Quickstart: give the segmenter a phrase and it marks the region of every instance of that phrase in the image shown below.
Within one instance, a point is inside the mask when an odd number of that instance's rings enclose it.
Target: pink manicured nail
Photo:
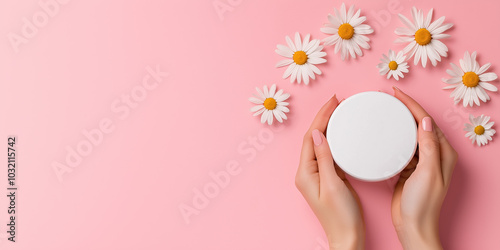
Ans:
[[[402,90],[395,86],[392,86],[392,87],[395,91],[399,91],[404,93]]]
[[[432,121],[430,117],[426,117],[422,119],[423,130],[426,131],[431,132],[433,130],[433,126]]]
[[[322,139],[321,134],[319,131],[319,130],[316,129],[312,131],[312,135],[314,144],[317,146],[318,146],[322,143]]]

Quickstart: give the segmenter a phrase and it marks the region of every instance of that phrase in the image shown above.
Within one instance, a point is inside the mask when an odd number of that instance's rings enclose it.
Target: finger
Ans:
[[[317,129],[322,133],[324,133],[331,115],[339,103],[336,97],[336,95],[334,95],[320,110],[313,121],[309,130],[311,131],[315,129]]]
[[[314,150],[318,165],[319,176],[320,180],[320,195],[325,192],[321,190],[328,189],[337,185],[343,183],[337,174],[334,165],[334,163],[328,143],[323,133],[316,129],[312,131],[312,136],[314,144]]]
[[[435,174],[438,174],[440,179],[442,179],[441,159],[440,154],[440,146],[436,132],[434,128],[433,122],[431,116],[426,116],[419,122],[418,129],[419,158],[419,164],[418,166],[424,169],[428,169],[430,171],[435,171]]]
[[[311,133],[314,129],[318,129],[322,133],[324,133],[330,117],[333,112],[338,105],[338,101],[335,95],[320,109],[320,110],[317,114],[311,125],[309,129],[304,136],[300,160],[301,165],[315,159],[312,137]]]
[[[455,150],[446,139],[446,138],[442,131],[437,126],[436,128],[436,132],[440,142],[441,148],[441,158],[443,177],[446,186],[450,186],[449,185],[457,162],[458,156],[457,152]]]
[[[392,200],[392,212],[397,214],[392,215],[394,216],[393,217],[399,218],[400,217],[399,212],[400,214],[400,202],[404,185],[407,180],[415,170],[418,163],[418,159],[417,157],[413,157],[409,164],[407,166],[401,173],[395,187]]]
[[[313,197],[317,197],[319,193],[319,178],[318,167],[314,151],[314,147],[312,139],[312,131],[310,128],[304,136],[299,165],[295,179],[296,186],[306,199]],[[335,94],[319,111],[311,126],[323,131],[325,130],[330,116],[333,111],[338,104]]]
[[[441,168],[444,181],[448,183],[451,178],[451,174],[453,170],[456,160],[453,156],[457,155],[455,151],[449,143],[444,135],[441,130],[433,120],[433,129],[438,139],[440,150]],[[394,96],[406,105],[412,113],[416,121],[421,122],[424,117],[430,117],[430,115],[413,99],[396,87],[393,87],[394,91]]]

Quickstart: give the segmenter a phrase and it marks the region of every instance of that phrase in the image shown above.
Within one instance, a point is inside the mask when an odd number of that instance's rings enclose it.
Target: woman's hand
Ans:
[[[396,231],[404,249],[442,249],[439,237],[439,217],[442,204],[448,189],[457,158],[457,153],[448,142],[442,132],[429,115],[416,101],[398,89],[394,87],[394,96],[404,103],[409,108],[418,124],[418,141],[419,147],[416,155],[402,172],[395,188],[392,201],[392,218]]]
[[[297,187],[304,197],[320,222],[327,235],[330,247],[330,249],[364,249],[364,222],[361,207],[358,196],[346,178],[344,172],[337,167],[332,157],[328,144],[324,135],[329,119],[331,115],[339,103],[335,95],[323,106],[316,116],[310,128],[304,136],[300,161],[295,181]]]

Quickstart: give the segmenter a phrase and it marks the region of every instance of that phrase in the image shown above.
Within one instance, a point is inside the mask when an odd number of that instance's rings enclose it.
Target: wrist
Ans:
[[[421,249],[436,250],[443,250],[439,236],[439,229],[437,224],[435,225],[431,224],[427,225],[423,225],[410,224],[395,229],[402,245],[405,250]]]
[[[350,233],[345,233],[341,235],[339,234],[335,235],[335,237],[331,236],[328,237],[329,247],[330,250],[359,250],[364,249],[364,230],[357,230],[357,231]]]

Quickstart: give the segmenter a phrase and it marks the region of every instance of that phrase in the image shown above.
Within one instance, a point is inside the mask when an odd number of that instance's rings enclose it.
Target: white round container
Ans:
[[[406,106],[396,98],[391,95],[380,92],[362,92],[345,99],[335,110],[330,118],[326,133],[326,137],[332,153],[333,159],[342,170],[351,176],[364,181],[379,181],[388,179],[396,175],[405,168],[414,155],[417,145],[417,127],[413,116]]]

